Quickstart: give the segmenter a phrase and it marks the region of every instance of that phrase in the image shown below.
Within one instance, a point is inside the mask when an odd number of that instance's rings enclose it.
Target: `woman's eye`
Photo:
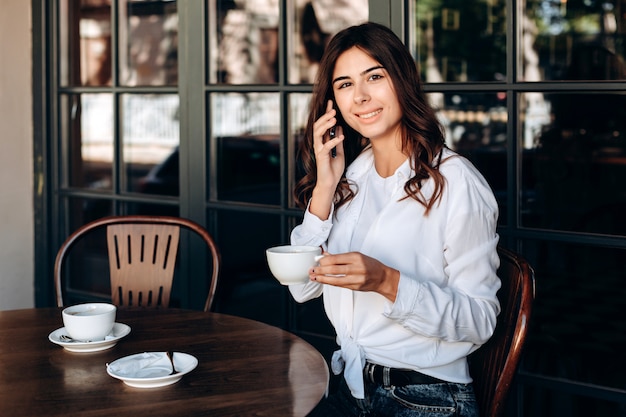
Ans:
[[[371,80],[375,80],[382,79],[383,77],[383,75],[379,74],[373,74],[368,78]]]
[[[345,83],[341,83],[338,87],[340,89],[345,88],[350,86],[352,84],[349,82],[343,82]]]

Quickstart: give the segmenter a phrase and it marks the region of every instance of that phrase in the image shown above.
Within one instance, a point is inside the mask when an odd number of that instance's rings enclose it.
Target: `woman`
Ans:
[[[416,66],[406,46],[387,28],[372,22],[340,31],[330,42],[322,60],[314,88],[306,138],[300,151],[305,174],[296,187],[296,199],[305,210],[303,222],[292,231],[291,242],[295,245],[322,245],[325,252],[318,265],[310,271],[310,282],[288,288],[299,303],[323,295],[326,312],[336,331],[340,348],[332,357],[332,372],[344,375],[340,388],[313,412],[320,416],[348,415],[413,416],[431,415],[477,416],[477,408],[465,357],[488,340],[494,330],[499,307],[496,293],[499,288],[496,223],[498,214],[497,203],[486,181],[470,163],[446,147],[442,130],[424,95]],[[328,133],[335,129],[334,139]]]

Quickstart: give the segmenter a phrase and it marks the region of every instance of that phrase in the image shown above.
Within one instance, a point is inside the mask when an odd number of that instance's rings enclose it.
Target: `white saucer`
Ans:
[[[113,328],[110,334],[106,336],[104,340],[87,342],[72,341],[68,341],[61,339],[62,335],[68,336],[68,334],[64,327],[58,329],[49,334],[49,340],[54,343],[61,346],[65,349],[72,352],[94,352],[108,349],[112,347],[122,338],[129,334],[131,329],[128,325],[120,323],[115,323]]]
[[[128,356],[118,359],[111,363],[106,365],[108,374],[113,377],[121,380],[126,384],[132,387],[141,388],[151,388],[164,386],[172,384],[178,381],[186,374],[193,370],[198,365],[198,360],[193,356],[185,353],[177,352],[173,352],[174,363],[177,373],[170,376],[172,370],[172,366],[165,352],[147,352]]]

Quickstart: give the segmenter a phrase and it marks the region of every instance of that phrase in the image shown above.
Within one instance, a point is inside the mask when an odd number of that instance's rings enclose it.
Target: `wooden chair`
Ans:
[[[204,311],[212,310],[218,282],[220,263],[220,253],[216,244],[210,234],[200,225],[190,220],[176,217],[131,215],[106,217],[91,222],[74,231],[61,246],[57,254],[54,269],[54,277],[57,301],[59,307],[63,306],[63,290],[62,283],[64,266],[73,246],[89,233],[106,228],[112,303],[120,307],[165,308],[169,307],[175,265],[178,251],[181,226],[197,234],[206,244],[212,256],[212,269]]]
[[[498,295],[501,306],[501,312],[498,317],[495,332],[488,342],[470,355],[469,364],[481,416],[486,417],[498,417],[503,416],[505,401],[521,357],[522,350],[527,334],[530,315],[534,298],[534,272],[532,268],[523,258],[509,250],[499,247],[498,252],[501,263],[497,273],[503,283]]]

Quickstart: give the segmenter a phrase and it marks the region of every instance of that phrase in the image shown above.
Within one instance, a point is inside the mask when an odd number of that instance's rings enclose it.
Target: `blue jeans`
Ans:
[[[478,408],[472,385],[452,383],[410,385],[403,387],[390,387],[386,388],[381,385],[365,382],[365,400],[356,399],[352,396],[343,378],[341,378],[341,382],[336,392],[332,393],[317,406],[308,416],[313,417],[446,417],[478,417]]]

